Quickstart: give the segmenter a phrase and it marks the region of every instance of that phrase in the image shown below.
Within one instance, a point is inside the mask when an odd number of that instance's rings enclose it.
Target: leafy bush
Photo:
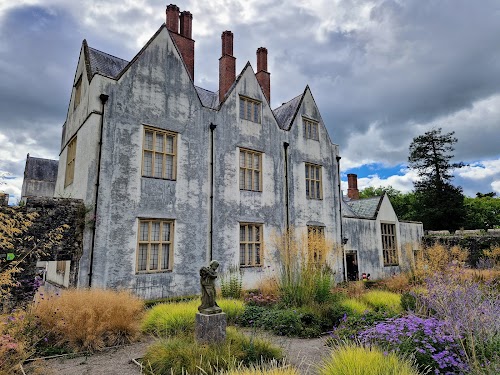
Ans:
[[[468,373],[469,368],[462,358],[464,357],[464,353],[459,344],[458,338],[450,334],[446,323],[433,318],[424,319],[411,314],[405,317],[393,319],[389,319],[363,331],[358,334],[358,338],[365,344],[373,344],[378,345],[392,351],[402,353],[408,355],[414,355],[420,368],[423,370],[429,368],[437,371],[437,373],[448,373],[459,374]]]
[[[398,294],[386,291],[380,290],[372,290],[361,296],[361,300],[373,307],[374,311],[387,311],[388,313],[397,314],[402,312],[401,303],[401,296]]]
[[[47,338],[57,346],[67,346],[74,350],[99,350],[107,346],[117,345],[130,342],[137,338],[140,332],[140,321],[143,310],[143,302],[129,293],[124,291],[120,292],[110,290],[90,289],[67,290],[59,296],[54,296],[40,300],[34,307],[34,313],[39,320],[41,328],[47,333]]]
[[[316,337],[320,335],[325,330],[329,328],[325,323],[326,322],[321,315],[317,313],[310,308],[287,309],[273,308],[266,308],[258,306],[246,306],[243,314],[239,316],[238,323],[243,326],[260,328],[271,331],[276,335],[283,336]]]
[[[419,373],[412,365],[411,361],[407,359],[401,359],[393,353],[386,354],[380,349],[373,347],[370,348],[351,345],[341,345],[334,348],[330,356],[319,369],[320,375],[418,375]]]
[[[327,341],[327,345],[332,346],[336,344],[340,341],[351,340],[356,340],[358,332],[372,326],[376,323],[384,320],[388,318],[387,313],[379,311],[378,312],[372,311],[367,311],[360,316],[358,315],[344,315],[339,325],[333,328],[333,329],[330,333],[330,337]]]
[[[185,302],[159,304],[153,307],[147,312],[142,324],[142,330],[146,332],[161,335],[172,335],[183,332],[194,331],[195,317],[200,302],[198,299]],[[234,323],[237,317],[243,313],[244,309],[244,305],[242,301],[231,299],[220,299],[217,302],[227,317],[228,323]]]
[[[267,341],[258,338],[245,336],[232,327],[228,327],[225,343],[208,345],[197,343],[192,335],[180,335],[159,341],[149,347],[143,359],[146,370],[151,374],[159,375],[164,374],[190,373],[191,374],[200,373],[200,368],[204,374],[216,374],[224,370],[237,368],[241,363],[245,365],[282,358],[281,350]]]
[[[404,311],[415,311],[416,309],[416,297],[414,293],[410,292],[404,292],[401,296],[401,306]]]
[[[279,300],[278,296],[272,295],[265,295],[261,293],[258,291],[250,291],[245,294],[244,300],[247,305],[264,306],[271,306],[278,302]]]

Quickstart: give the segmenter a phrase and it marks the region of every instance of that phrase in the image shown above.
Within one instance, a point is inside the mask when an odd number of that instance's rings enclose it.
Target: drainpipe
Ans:
[[[288,175],[288,149],[289,143],[285,142],[284,142],[283,146],[284,146],[284,157],[285,189],[285,197],[286,219],[286,227],[287,235],[289,230],[290,226],[289,203],[289,196]]]
[[[104,122],[104,113],[105,105],[109,97],[107,94],[102,94],[98,97],[101,101],[102,106],[101,115],[100,132],[98,148],[97,174],[95,187],[94,214],[94,223],[92,233],[92,239],[90,253],[90,261],[88,279],[88,286],[91,287],[92,286],[93,264],[95,241],[96,233],[97,213],[99,192],[100,174],[101,167],[102,147],[103,132]]]
[[[342,216],[342,202],[343,200],[341,188],[340,167],[340,162],[341,158],[342,157],[338,156],[336,157],[337,165],[338,184],[339,202],[339,206],[340,224],[341,244],[343,263],[343,278],[344,282],[347,281],[346,272],[346,258],[343,227]]]
[[[214,133],[217,125],[210,123],[210,148],[211,152],[210,161],[210,196],[209,229],[209,237],[210,235],[209,244],[209,252],[208,257],[209,257],[208,261],[211,261],[213,258],[213,222],[214,200],[214,176],[215,172],[214,155]]]

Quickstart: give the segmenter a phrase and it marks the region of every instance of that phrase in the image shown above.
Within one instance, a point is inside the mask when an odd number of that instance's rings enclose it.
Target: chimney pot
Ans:
[[[270,74],[267,70],[267,56],[268,50],[264,47],[258,48],[256,53],[257,55],[257,70],[256,77],[268,101],[270,104]]]
[[[261,47],[257,49],[257,72],[263,71],[267,71],[267,52],[268,54],[267,48],[263,47]]]
[[[193,17],[191,13],[188,11],[182,11],[180,17],[180,34],[187,38],[192,39],[192,21]]]
[[[171,4],[167,6],[166,11],[166,25],[167,29],[176,33],[179,33],[179,9],[176,5],[172,4]]]
[[[227,30],[222,33],[221,37],[222,43],[222,55],[219,61],[219,102],[222,102],[227,92],[235,80],[236,78],[236,59],[233,55],[233,33]]]
[[[347,175],[348,179],[348,197],[351,199],[355,200],[359,199],[359,191],[357,185],[357,175],[355,174],[349,174]]]

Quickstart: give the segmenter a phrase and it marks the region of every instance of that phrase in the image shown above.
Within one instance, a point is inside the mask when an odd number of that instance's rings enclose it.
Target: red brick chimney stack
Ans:
[[[179,8],[175,5],[171,4],[167,6],[166,13],[166,26],[179,51],[186,66],[191,79],[194,80],[194,41],[192,38],[192,14],[188,11],[184,11],[179,14]],[[180,33],[179,30],[179,16],[180,18]]]
[[[256,53],[257,55],[257,70],[256,77],[269,103],[270,103],[270,74],[267,70],[267,56],[268,50],[264,47],[258,48]]]
[[[359,191],[357,185],[357,175],[355,174],[349,174],[347,175],[348,179],[348,197],[353,200],[355,200],[359,199]]]
[[[182,11],[180,15],[180,34],[185,37],[191,39],[192,39],[192,18],[193,18],[192,14],[188,11]]]
[[[166,11],[166,25],[167,29],[176,33],[180,32],[179,31],[179,9],[176,5],[172,4],[171,4],[167,6]]]
[[[222,102],[225,95],[235,80],[236,76],[236,59],[233,55],[233,33],[230,31],[224,31],[221,36],[222,42],[222,55],[219,61],[219,102]]]

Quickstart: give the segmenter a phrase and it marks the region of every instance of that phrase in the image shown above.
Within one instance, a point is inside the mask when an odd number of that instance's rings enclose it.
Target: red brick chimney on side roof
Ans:
[[[171,4],[167,6],[166,13],[166,26],[175,42],[187,68],[189,74],[192,80],[194,80],[194,41],[192,38],[192,14],[188,11],[184,11],[179,14],[179,8],[175,5]],[[180,18],[180,33],[179,30],[179,16]]]
[[[348,197],[353,200],[358,200],[359,198],[359,191],[357,185],[357,175],[355,174],[349,174],[347,175],[348,179]]]
[[[258,48],[256,53],[257,55],[257,70],[256,77],[267,99],[268,103],[270,103],[270,74],[267,70],[267,56],[268,50],[264,47]]]
[[[233,55],[233,33],[230,31],[224,31],[221,36],[222,42],[222,55],[219,60],[219,102],[222,102],[227,92],[236,79],[236,59]]]

